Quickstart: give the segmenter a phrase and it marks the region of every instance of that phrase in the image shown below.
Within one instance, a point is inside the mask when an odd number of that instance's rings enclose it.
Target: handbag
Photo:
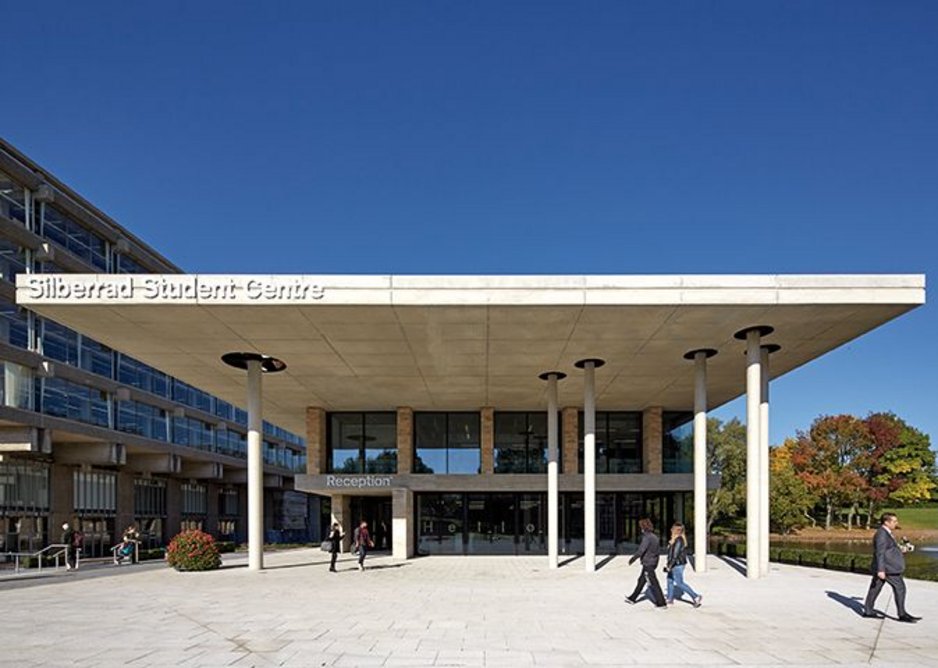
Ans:
[[[327,540],[323,540],[320,547],[321,551],[327,552],[331,552],[332,548],[332,541],[328,539]]]

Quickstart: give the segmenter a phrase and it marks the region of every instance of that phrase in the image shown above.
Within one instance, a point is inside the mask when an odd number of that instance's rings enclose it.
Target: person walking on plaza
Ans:
[[[907,548],[896,540],[894,532],[898,527],[898,515],[886,512],[881,519],[881,525],[877,530],[873,539],[872,579],[865,602],[863,616],[870,618],[881,617],[874,609],[875,601],[886,582],[893,588],[899,622],[914,623],[922,619],[908,613],[905,607],[906,588],[902,575],[905,569],[904,553]]]
[[[362,520],[359,527],[354,531],[354,546],[358,556],[359,571],[364,571],[364,562],[369,548],[373,548],[374,544],[370,536],[366,520]]]
[[[667,564],[664,570],[667,574],[667,605],[673,605],[675,588],[678,590],[678,599],[683,592],[690,596],[695,608],[700,607],[702,600],[702,596],[698,594],[685,582],[683,574],[687,563],[686,542],[683,523],[676,522],[672,525],[668,551]]]
[[[637,551],[629,560],[630,566],[635,560],[640,560],[642,570],[635,589],[631,595],[626,597],[625,601],[630,604],[635,604],[645,587],[647,581],[651,591],[652,600],[659,609],[666,609],[667,605],[655,572],[658,565],[660,553],[659,538],[654,532],[651,520],[643,517],[639,522],[639,526],[643,532],[641,542]]]
[[[336,572],[336,563],[337,557],[340,551],[341,541],[344,537],[344,532],[342,532],[340,524],[336,522],[333,523],[329,538],[331,542],[331,546],[330,550],[331,554],[331,561],[329,571]]]

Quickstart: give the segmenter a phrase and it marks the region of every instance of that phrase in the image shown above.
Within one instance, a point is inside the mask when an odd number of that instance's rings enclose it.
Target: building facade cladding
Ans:
[[[543,411],[504,411],[489,407],[475,411],[422,411],[409,408],[372,412],[328,412],[318,407],[307,408],[310,491],[330,496],[333,520],[345,523],[347,530],[363,519],[380,530],[383,542],[399,556],[419,554],[547,554],[547,414]],[[647,516],[660,528],[679,520],[693,529],[692,414],[663,411],[653,406],[640,411],[608,410],[596,412],[597,533],[597,550],[601,553],[618,553],[633,550],[640,536],[637,520]],[[578,554],[584,551],[583,447],[583,412],[576,407],[565,407],[558,413],[560,479],[559,516],[559,546],[561,554]],[[493,462],[489,471],[482,469],[485,461]]]
[[[0,141],[0,371],[0,421],[0,551],[30,551],[59,540],[62,521],[76,522],[87,536],[85,552],[95,556],[105,554],[127,524],[136,523],[147,546],[163,545],[180,528],[200,527],[225,539],[244,540],[246,533],[246,508],[242,502],[244,483],[237,471],[246,467],[247,412],[54,321],[42,318],[14,303],[17,273],[178,273],[178,269],[4,142]],[[263,461],[275,482],[307,469],[304,439],[265,421],[263,428]],[[272,505],[295,508],[296,503],[282,503],[285,489],[269,488]],[[267,525],[276,532],[282,526],[296,526],[296,519],[275,517]],[[293,530],[288,539],[306,538]]]

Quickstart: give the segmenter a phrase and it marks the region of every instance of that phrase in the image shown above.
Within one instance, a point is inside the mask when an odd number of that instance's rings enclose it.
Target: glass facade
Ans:
[[[662,418],[663,426],[662,430],[663,438],[663,473],[693,473],[693,412],[664,412]]]
[[[494,418],[495,435],[494,446],[495,473],[547,473],[547,412],[496,412]]]
[[[4,172],[0,170],[0,215],[27,226],[27,190],[21,186],[8,175]]]
[[[50,465],[43,462],[34,462],[27,460],[0,460],[0,515],[9,515],[32,514],[47,512],[50,506]]]
[[[481,469],[480,413],[451,413],[414,413],[414,441],[415,452],[413,473],[460,474],[479,474]]]
[[[355,413],[333,413],[329,415],[328,451],[329,473],[397,473],[397,449],[396,412],[357,412]]]
[[[642,412],[608,412],[596,411],[596,446],[595,473],[642,473]],[[578,471],[584,471],[584,417],[581,411],[578,422]]]
[[[26,273],[26,267],[27,261],[25,249],[14,242],[0,238],[0,277],[15,284],[16,273]]]
[[[108,272],[108,245],[104,239],[77,222],[64,212],[52,205],[43,202],[40,207],[41,217],[41,234],[46,238],[64,248],[77,257],[103,272]]]
[[[166,411],[158,407],[135,401],[120,401],[118,404],[116,428],[121,431],[167,442],[167,416]]]
[[[42,412],[53,416],[66,418],[102,427],[110,427],[110,409],[108,393],[100,390],[55,377],[41,379],[42,394],[40,404]]]
[[[425,493],[416,495],[416,544],[418,554],[447,554],[538,555],[547,553],[547,504],[546,493]],[[597,494],[597,552],[609,554],[634,552],[640,540],[639,519],[649,516],[661,536],[675,520],[684,522],[692,535],[692,493],[637,493],[616,492]],[[584,550],[583,535],[583,497],[581,493],[564,493],[560,495],[559,520],[559,543],[562,554],[582,554]]]

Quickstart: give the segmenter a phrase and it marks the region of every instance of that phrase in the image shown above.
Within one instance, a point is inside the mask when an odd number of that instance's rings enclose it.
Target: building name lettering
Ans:
[[[31,276],[27,278],[28,299],[35,300],[71,301],[78,302],[108,300],[142,302],[202,302],[225,303],[263,302],[311,302],[323,299],[326,291],[322,285],[300,277],[267,278],[211,276],[106,276],[87,278],[52,276]]]
[[[374,475],[351,477],[341,477],[333,475],[326,475],[326,488],[345,488],[343,487],[358,488],[391,487],[392,483],[392,476],[372,476]]]

